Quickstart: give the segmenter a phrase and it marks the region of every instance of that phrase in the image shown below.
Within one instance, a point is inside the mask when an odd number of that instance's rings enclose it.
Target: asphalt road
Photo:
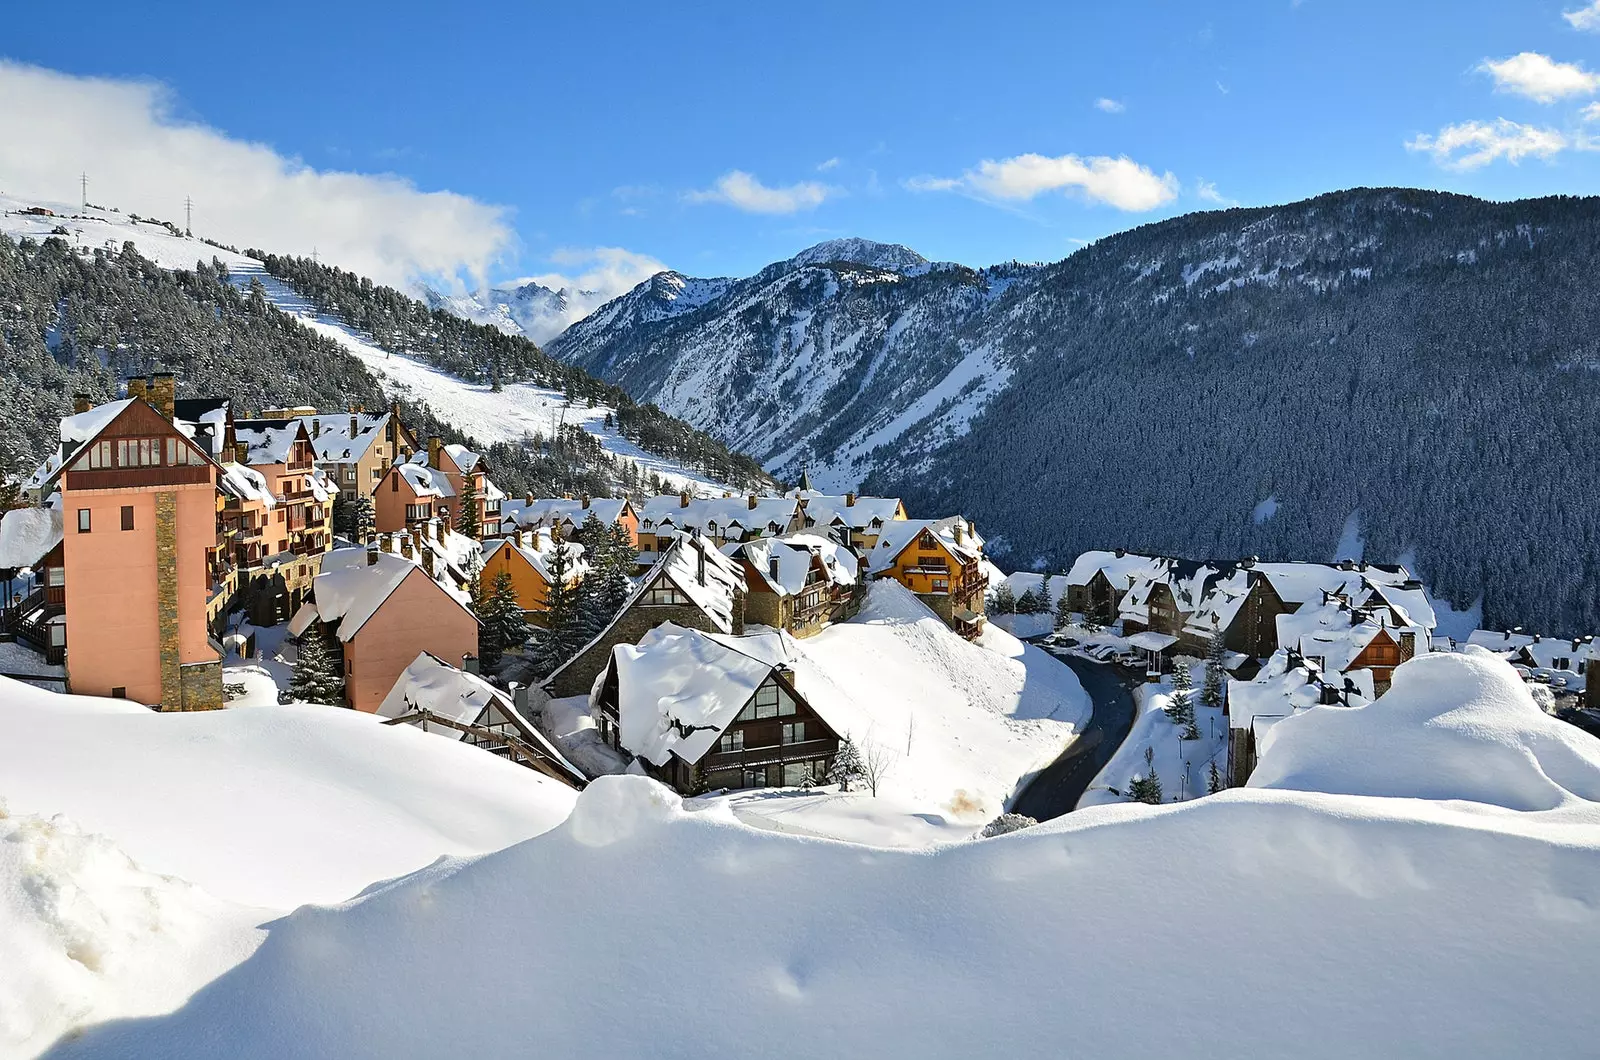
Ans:
[[[1091,721],[1064,754],[1039,774],[1020,794],[1011,810],[1043,821],[1063,815],[1073,810],[1090,783],[1120,746],[1130,731],[1134,716],[1134,706],[1128,682],[1114,665],[1097,663],[1074,656],[1060,655],[1059,659],[1074,670],[1093,704]]]

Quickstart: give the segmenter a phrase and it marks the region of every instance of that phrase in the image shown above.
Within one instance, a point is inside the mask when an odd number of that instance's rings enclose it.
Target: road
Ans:
[[[1134,704],[1128,683],[1116,667],[1061,654],[1060,659],[1074,670],[1093,703],[1092,718],[1081,734],[1058,759],[1036,776],[1015,800],[1012,811],[1043,821],[1063,815],[1073,810],[1082,794],[1128,735],[1134,718]]]

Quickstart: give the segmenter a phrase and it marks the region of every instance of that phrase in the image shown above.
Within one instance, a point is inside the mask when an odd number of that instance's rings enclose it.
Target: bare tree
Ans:
[[[876,798],[881,783],[891,771],[897,760],[896,753],[881,743],[873,742],[865,742],[861,759],[861,776],[865,781],[871,795]]]

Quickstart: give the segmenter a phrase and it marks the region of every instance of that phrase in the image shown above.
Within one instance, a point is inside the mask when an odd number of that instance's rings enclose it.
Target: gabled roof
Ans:
[[[342,642],[350,641],[413,572],[422,580],[436,586],[450,604],[472,614],[464,602],[429,578],[417,564],[397,555],[378,552],[375,563],[369,563],[367,550],[360,548],[334,550],[323,557],[322,571],[313,581],[313,601],[305,604],[290,624],[289,632],[296,637],[317,619],[329,624],[337,623],[335,633]]]
[[[429,467],[426,452],[419,452],[408,461],[394,465],[392,473],[401,475],[415,494],[420,497],[455,497],[455,491],[444,471]]]
[[[574,527],[581,526],[589,513],[593,512],[602,524],[607,526],[620,521],[630,504],[627,498],[590,498],[586,509],[581,501],[568,498],[534,498],[531,502],[525,499],[512,499],[504,501],[501,508],[502,525],[509,523],[522,528],[550,527],[558,524],[569,524]]]
[[[587,564],[584,558],[584,546],[574,541],[556,542],[546,528],[536,532],[534,541],[518,547],[513,537],[500,538],[485,553],[485,563],[502,550],[516,553],[538,572],[548,585],[552,580],[549,565],[554,550],[559,547],[563,549],[568,557],[568,580],[580,579],[587,573]]]
[[[789,535],[726,545],[723,550],[729,557],[744,558],[756,572],[768,590],[786,595],[792,595],[802,590],[813,564],[819,562],[829,581],[837,585],[852,585],[856,583],[857,564],[854,553],[839,543],[814,533],[794,533]],[[777,577],[772,576],[772,559],[778,560]]]
[[[152,406],[141,399],[133,398],[110,402],[60,420],[60,447],[39,466],[25,484],[26,489],[44,491],[60,477],[61,472],[83,452],[87,445],[138,404],[143,406],[149,415],[165,425],[165,429],[193,444],[193,451],[202,453],[206,461],[215,464],[212,454],[203,445],[195,443],[185,425],[170,423]]]
[[[63,540],[63,514],[58,508],[20,508],[5,512],[0,518],[0,569],[33,568]]]
[[[869,556],[869,569],[875,574],[891,568],[901,553],[917,542],[925,531],[962,563],[966,563],[981,559],[983,540],[970,523],[959,515],[936,520],[896,520],[886,524]],[[962,541],[956,542],[958,529]]]
[[[637,645],[619,644],[612,649],[612,665],[617,675],[619,738],[623,748],[661,767],[675,754],[686,762],[697,762],[708,752],[780,661],[787,663],[788,655],[781,633],[735,638],[715,637],[668,622],[650,630]]]
[[[747,534],[771,531],[782,533],[798,523],[798,501],[791,498],[761,497],[691,498],[686,506],[679,494],[650,497],[638,511],[641,531],[659,533],[674,530],[696,530],[725,538],[730,527]]]
[[[226,494],[239,500],[260,503],[266,508],[272,509],[278,501],[264,475],[250,466],[231,461],[222,464],[222,474],[219,478],[219,486]]]
[[[309,441],[309,434],[300,420],[291,418],[281,419],[261,419],[235,420],[233,424],[233,436],[236,443],[245,445],[248,451],[245,462],[253,466],[288,463],[294,442],[302,437]]]
[[[315,450],[317,460],[332,463],[354,462],[363,458],[375,442],[385,437],[391,413],[387,412],[375,416],[362,413],[338,413],[299,417],[301,423],[305,425]],[[352,433],[352,422],[356,428]]]
[[[174,421],[181,431],[191,438],[214,459],[220,459],[226,435],[226,424],[230,417],[231,401],[225,397],[178,399],[174,401]]]
[[[464,474],[470,474],[483,459],[482,454],[473,451],[462,445],[453,443],[443,446],[444,453],[448,455],[459,471]]]
[[[899,498],[856,496],[852,505],[849,497],[815,495],[807,499],[805,513],[807,525],[829,525],[836,522],[856,531],[872,529],[875,522],[878,526],[904,517],[904,508]]]

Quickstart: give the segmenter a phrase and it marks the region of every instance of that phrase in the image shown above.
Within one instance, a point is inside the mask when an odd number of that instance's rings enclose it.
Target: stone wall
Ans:
[[[200,662],[181,666],[182,710],[200,710],[221,709],[225,704],[222,677],[222,665],[220,659],[214,662]]]
[[[157,614],[161,696],[160,705],[163,711],[184,710],[181,666],[177,566],[177,499],[174,493],[165,490],[155,496],[156,527],[155,531]]]

